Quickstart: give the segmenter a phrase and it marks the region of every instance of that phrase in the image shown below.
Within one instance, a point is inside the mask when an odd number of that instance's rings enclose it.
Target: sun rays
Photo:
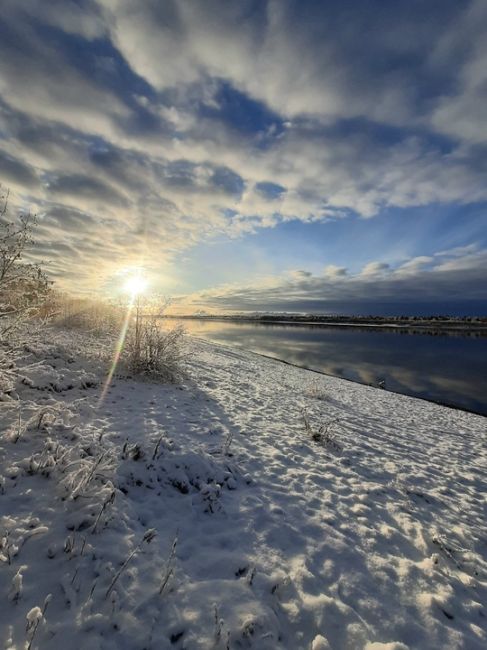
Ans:
[[[126,279],[123,288],[124,292],[128,294],[130,298],[124,319],[116,345],[109,372],[105,381],[103,387],[98,404],[102,405],[120,360],[131,319],[134,312],[134,308],[139,306],[140,298],[147,289],[149,284],[147,279],[142,270],[138,269]]]

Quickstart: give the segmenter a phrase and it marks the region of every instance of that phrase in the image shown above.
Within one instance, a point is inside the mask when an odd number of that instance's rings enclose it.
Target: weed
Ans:
[[[105,594],[105,599],[107,599],[114,587],[116,583],[131,560],[140,550],[143,544],[145,543],[149,544],[155,538],[156,534],[155,529],[148,529],[141,540],[136,546],[130,553],[112,580]]]
[[[115,490],[112,490],[109,494],[105,499],[103,503],[93,526],[92,534],[96,533],[97,527],[100,520],[104,512],[108,507],[108,506],[112,505],[115,499]],[[84,550],[84,543],[83,548]],[[86,538],[85,541],[86,543]]]
[[[343,446],[336,440],[336,434],[332,432],[332,427],[340,421],[339,417],[322,424],[317,428],[314,428],[311,424],[307,413],[305,409],[302,409],[302,414],[305,430],[313,441],[330,449],[337,453],[341,453],[343,450]]]
[[[230,456],[230,449],[234,436],[234,435],[233,431],[230,431],[226,437],[222,447],[222,455],[225,456]]]
[[[329,396],[325,390],[320,386],[318,382],[315,381],[309,385],[305,391],[305,396],[314,399],[321,401],[325,401],[329,399]]]
[[[160,588],[159,589],[159,593],[161,596],[174,572],[174,561],[176,549],[178,541],[178,536],[177,533],[172,543],[171,551],[167,560],[165,564]]]

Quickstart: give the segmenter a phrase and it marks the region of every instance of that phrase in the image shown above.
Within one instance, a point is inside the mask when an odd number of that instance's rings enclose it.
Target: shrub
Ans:
[[[33,230],[36,224],[35,217],[29,214],[19,216],[14,222],[8,219],[8,191],[1,194],[0,190],[0,338],[6,338],[21,321],[30,316],[37,315],[41,305],[45,302],[50,290],[50,283],[40,265],[32,263],[26,263],[23,258],[28,247],[33,244]]]
[[[168,301],[144,301],[140,298],[133,304],[126,305],[110,303],[106,301],[72,297],[66,294],[53,294],[52,302],[55,313],[54,323],[63,328],[80,330],[91,333],[101,340],[107,338],[111,340],[125,328],[125,320],[130,317],[131,310],[135,309],[123,341],[123,347],[121,360],[127,371],[133,375],[141,375],[162,381],[175,382],[181,375],[181,362],[184,356],[184,330],[181,326],[170,330],[162,330],[160,320]]]
[[[182,375],[181,364],[184,357],[184,328],[180,326],[169,330],[163,330],[158,316],[150,316],[146,317],[137,317],[136,321],[128,331],[125,343],[125,362],[128,369],[131,373],[163,381],[175,382]]]

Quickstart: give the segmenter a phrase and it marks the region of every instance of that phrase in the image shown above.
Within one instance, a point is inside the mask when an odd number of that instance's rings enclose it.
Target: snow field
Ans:
[[[99,401],[106,365],[97,339],[53,330],[18,351],[0,386],[0,600],[0,640],[4,648],[155,649],[249,648],[398,650],[424,648],[481,649],[487,645],[486,418],[306,371],[249,353],[191,339],[185,379],[180,385],[163,385],[117,377],[103,402]]]

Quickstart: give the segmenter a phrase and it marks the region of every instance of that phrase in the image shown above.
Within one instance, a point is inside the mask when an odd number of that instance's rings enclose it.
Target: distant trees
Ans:
[[[27,249],[33,242],[33,231],[37,221],[31,214],[19,215],[17,219],[11,220],[8,214],[8,206],[9,192],[0,186],[0,338],[4,338],[21,320],[36,313],[47,297],[50,287],[50,283],[40,265],[35,263],[24,262],[24,255]]]

